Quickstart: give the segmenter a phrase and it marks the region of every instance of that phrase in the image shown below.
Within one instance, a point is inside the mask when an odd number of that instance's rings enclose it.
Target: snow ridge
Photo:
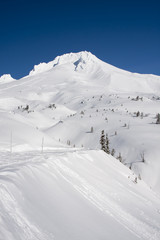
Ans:
[[[0,83],[6,83],[14,81],[15,79],[14,80],[10,74],[5,74],[1,76],[0,79]]]

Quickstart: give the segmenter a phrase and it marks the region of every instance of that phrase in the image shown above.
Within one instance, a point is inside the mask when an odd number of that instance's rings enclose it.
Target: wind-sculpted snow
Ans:
[[[27,240],[31,239],[36,240],[50,240],[54,239],[59,240],[91,239],[95,240],[112,239],[120,239],[129,240],[146,239],[159,240],[160,236],[160,202],[158,196],[148,188],[142,180],[135,183],[135,176],[133,172],[128,169],[112,157],[107,155],[101,151],[77,151],[70,148],[70,153],[67,149],[64,151],[59,150],[52,152],[44,152],[43,155],[37,152],[33,152],[15,153],[10,156],[6,152],[1,153],[0,168],[0,239],[3,240]]]

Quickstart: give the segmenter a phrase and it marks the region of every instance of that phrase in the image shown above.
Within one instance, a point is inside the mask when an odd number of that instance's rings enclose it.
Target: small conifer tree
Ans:
[[[137,118],[138,117],[140,116],[140,112],[138,111],[136,114]]]
[[[112,149],[111,154],[113,157],[115,154],[115,149]]]
[[[110,154],[109,143],[108,134],[106,134],[105,145],[105,152],[108,154]]]
[[[135,177],[134,183],[137,183],[137,177]]]
[[[122,161],[122,157],[120,152],[117,158],[121,163]]]
[[[101,150],[105,151],[105,137],[104,130],[102,130],[101,135],[100,142],[101,146]]]

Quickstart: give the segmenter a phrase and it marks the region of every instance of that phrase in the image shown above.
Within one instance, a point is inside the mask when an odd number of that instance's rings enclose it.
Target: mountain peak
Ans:
[[[57,56],[54,60],[47,63],[44,62],[34,66],[34,68],[30,73],[29,75],[33,75],[44,72],[50,70],[54,67],[58,65],[67,64],[74,64],[77,68],[77,64],[79,63],[83,63],[84,64],[88,62],[91,63],[98,61],[100,61],[97,57],[90,52],[86,51],[80,51],[82,52],[74,53],[70,53],[64,54],[60,56]]]
[[[60,56],[57,56],[54,60],[54,61],[58,61],[58,63],[67,63],[65,62],[70,63],[68,62],[73,63],[80,59],[83,60],[98,60],[98,58],[90,52],[86,51],[82,51],[77,53],[71,53],[73,52],[65,54],[64,54]]]

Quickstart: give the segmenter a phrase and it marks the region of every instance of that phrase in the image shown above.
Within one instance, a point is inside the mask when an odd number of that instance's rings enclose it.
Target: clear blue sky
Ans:
[[[116,66],[130,71],[142,73],[151,73],[160,75],[160,1],[151,0],[141,1],[136,1],[96,0],[88,1],[81,0],[51,1],[47,0],[44,1],[2,0],[0,4],[0,74],[9,73],[17,79],[28,74],[35,64],[42,62],[47,62],[52,60],[58,55],[70,52],[76,52],[86,50],[91,52],[104,61]]]

